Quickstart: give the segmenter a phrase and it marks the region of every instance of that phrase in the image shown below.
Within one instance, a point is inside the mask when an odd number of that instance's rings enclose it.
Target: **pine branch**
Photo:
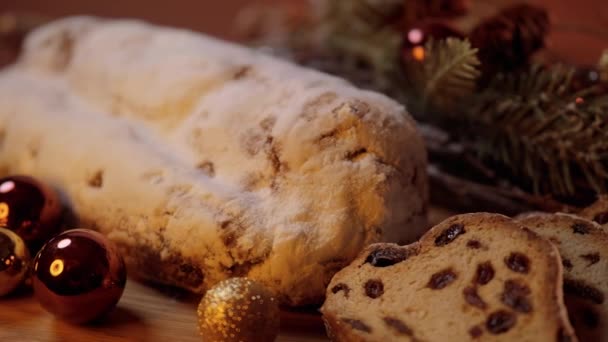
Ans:
[[[570,196],[582,193],[581,189],[601,193],[607,189],[608,163],[608,131],[605,126],[605,114],[608,110],[608,94],[598,95],[594,86],[575,92],[570,87],[575,70],[571,68],[559,67],[548,69],[533,66],[530,71],[522,74],[497,77],[482,93],[472,97],[461,114],[466,115],[466,121],[458,123],[461,127],[461,137],[472,140],[480,158],[508,167],[509,173],[530,186],[534,192],[562,196]]]
[[[409,83],[411,95],[408,104],[418,116],[427,116],[435,113],[450,112],[455,104],[464,97],[470,95],[475,89],[476,81],[480,74],[477,68],[479,64],[476,54],[477,50],[472,48],[468,41],[454,38],[439,41],[429,40],[425,46],[425,57],[422,62],[412,61],[406,64],[406,73]]]

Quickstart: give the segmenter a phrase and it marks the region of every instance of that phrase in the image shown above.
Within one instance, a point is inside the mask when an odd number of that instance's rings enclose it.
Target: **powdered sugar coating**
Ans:
[[[146,278],[200,292],[229,276],[250,276],[276,291],[282,303],[296,305],[320,302],[332,274],[348,263],[369,243],[381,241],[408,242],[418,237],[425,228],[427,193],[424,147],[413,122],[401,106],[381,95],[356,89],[343,80],[287,63],[251,50],[186,31],[155,27],[138,21],[107,21],[84,17],[63,19],[39,29],[27,39],[25,51],[17,65],[0,74],[0,128],[5,132],[4,147],[0,147],[0,157],[9,172],[33,174],[62,190],[83,223],[106,234],[122,248],[131,272]],[[27,150],[37,140],[35,156]]]

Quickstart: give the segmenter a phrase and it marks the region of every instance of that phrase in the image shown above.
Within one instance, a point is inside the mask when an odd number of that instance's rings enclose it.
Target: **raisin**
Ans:
[[[530,259],[526,255],[516,252],[512,252],[505,260],[506,264],[512,271],[525,274],[529,272],[530,266]]]
[[[516,280],[507,280],[504,285],[504,289],[501,295],[501,301],[506,305],[518,312],[525,313],[530,313],[532,310],[532,305],[529,298],[531,291],[529,287],[523,284]]]
[[[467,243],[467,247],[473,249],[477,249],[481,248],[481,243],[477,240],[469,240]]]
[[[596,214],[593,219],[596,223],[603,225],[607,223],[608,223],[608,212],[603,212]]]
[[[210,177],[214,177],[215,175],[215,168],[214,164],[210,161],[203,161],[197,165],[197,168],[205,174]]]
[[[486,327],[489,332],[493,334],[499,334],[504,333],[510,330],[516,323],[516,317],[513,313],[503,310],[498,310],[491,314],[486,321]]]
[[[595,264],[600,261],[600,256],[598,252],[594,252],[596,253],[592,253],[581,255],[580,256],[580,257],[588,261],[590,263],[586,266],[591,266]]]
[[[450,268],[443,270],[432,275],[427,285],[427,287],[435,290],[442,289],[446,287],[456,280],[457,276],[455,272]]]
[[[467,303],[478,308],[483,309],[487,308],[487,304],[485,302],[479,295],[476,288],[474,287],[466,287],[463,291],[464,296]]]
[[[478,326],[473,326],[469,331],[469,333],[472,338],[476,338],[480,337],[483,333],[483,329]]]
[[[568,259],[564,259],[566,258],[562,259],[562,264],[567,270],[571,270],[573,267],[573,266],[572,262]]]
[[[591,228],[587,224],[578,222],[572,225],[573,233],[582,235],[587,234],[591,231]]]
[[[347,284],[342,283],[338,283],[340,284],[335,285],[331,290],[333,294],[335,294],[341,291],[344,291],[344,296],[347,297],[348,297],[350,290],[350,289]]]
[[[459,235],[466,233],[464,225],[460,224],[453,224],[443,231],[440,235],[436,237],[435,242],[435,246],[444,246],[450,243],[456,239]]]
[[[361,321],[356,319],[353,319],[343,318],[342,321],[347,324],[351,326],[354,330],[357,330],[368,333],[371,333],[372,331],[371,327],[370,327]]]
[[[381,247],[371,252],[366,259],[365,263],[369,263],[375,267],[388,267],[406,260],[412,253],[407,249],[394,246],[388,247]]]
[[[384,317],[383,320],[386,325],[401,335],[413,336],[413,332],[410,327],[409,327],[402,321],[396,318],[390,317]]]
[[[382,281],[374,279],[370,279],[365,283],[364,287],[366,295],[371,298],[375,299],[383,295],[384,291],[384,287]]]
[[[346,160],[353,161],[359,157],[368,153],[367,149],[365,148],[361,148],[354,151],[348,152],[345,157]]]
[[[494,269],[490,261],[488,261],[478,265],[475,278],[475,281],[477,284],[484,285],[488,284],[493,278],[495,273]]]
[[[589,285],[584,282],[580,280],[564,279],[563,285],[563,289],[565,293],[577,296],[581,298],[589,300],[597,304],[602,304],[604,301],[604,295],[601,291],[594,287]]]
[[[91,187],[97,188],[101,188],[103,185],[103,171],[99,170],[93,174],[88,180],[88,185]]]

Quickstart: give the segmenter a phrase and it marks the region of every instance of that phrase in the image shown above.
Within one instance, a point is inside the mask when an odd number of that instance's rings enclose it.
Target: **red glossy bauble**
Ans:
[[[13,176],[0,179],[0,226],[12,230],[22,238],[31,250],[36,250],[49,239],[59,233],[63,209],[57,193],[51,188],[29,176]]]
[[[73,229],[65,232],[53,238],[43,246],[34,260],[33,287],[36,298],[45,309],[61,319],[74,323],[85,323],[99,318],[114,308],[123,293],[126,283],[126,268],[122,257],[114,244],[101,234],[90,230],[80,229]]]

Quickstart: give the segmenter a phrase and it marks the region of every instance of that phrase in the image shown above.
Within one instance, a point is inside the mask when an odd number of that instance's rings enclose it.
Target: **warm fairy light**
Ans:
[[[50,267],[50,274],[55,277],[59,276],[62,273],[64,268],[64,264],[62,259],[55,259],[52,263]]]
[[[7,181],[0,184],[0,193],[6,193],[12,191],[15,187],[15,183],[12,181]]]
[[[579,97],[577,97],[575,101],[576,104],[580,104],[579,105],[584,103],[585,102],[583,98]]]
[[[5,219],[9,216],[10,210],[9,206],[4,202],[0,202],[0,220],[4,220]]]
[[[421,43],[424,37],[424,34],[422,30],[417,28],[413,28],[415,29],[411,29],[408,33],[408,38],[409,42],[413,44],[417,44]]]
[[[67,238],[58,242],[57,246],[60,250],[61,249],[68,247],[71,243],[71,239]]]
[[[412,49],[412,55],[415,60],[419,61],[423,61],[425,58],[425,50],[424,48],[420,46],[417,46]]]

